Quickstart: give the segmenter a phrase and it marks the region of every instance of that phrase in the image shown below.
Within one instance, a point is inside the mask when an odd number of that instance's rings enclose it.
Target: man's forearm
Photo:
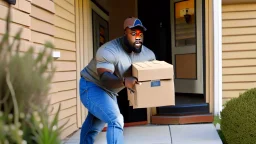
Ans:
[[[100,79],[102,83],[106,88],[110,89],[117,88],[121,88],[119,87],[123,86],[123,80],[119,78],[113,74],[109,72],[104,72],[100,77]]]

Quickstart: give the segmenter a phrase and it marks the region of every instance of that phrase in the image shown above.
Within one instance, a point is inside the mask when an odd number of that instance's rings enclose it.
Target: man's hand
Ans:
[[[125,87],[132,89],[134,86],[134,85],[138,83],[138,80],[134,77],[125,77],[124,79],[124,83]]]

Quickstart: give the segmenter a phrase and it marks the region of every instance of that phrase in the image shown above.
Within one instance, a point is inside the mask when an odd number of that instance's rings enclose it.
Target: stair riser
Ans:
[[[152,120],[151,123],[154,124],[185,124],[202,123],[212,123],[214,119],[214,116],[212,115],[197,115],[193,116],[152,116],[151,119]]]

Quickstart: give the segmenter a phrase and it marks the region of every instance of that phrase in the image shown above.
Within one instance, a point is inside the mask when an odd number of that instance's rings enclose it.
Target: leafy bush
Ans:
[[[50,120],[49,111],[50,109],[47,95],[48,95],[49,88],[55,69],[52,64],[53,60],[50,53],[47,52],[54,48],[51,43],[46,43],[44,50],[35,55],[33,46],[27,51],[23,53],[19,52],[20,46],[20,39],[21,31],[17,32],[12,41],[9,36],[10,26],[10,7],[7,18],[6,32],[4,35],[0,43],[0,144],[27,144],[25,143],[34,144],[56,144],[61,143],[59,136],[64,125],[59,127],[58,126],[58,120],[59,108],[55,115],[53,115],[53,120]]]
[[[256,105],[256,88],[254,88],[247,91],[242,94],[237,98],[232,99],[226,103],[225,107],[221,113],[221,129],[224,136],[228,144],[254,144],[256,141],[256,109],[255,111]]]

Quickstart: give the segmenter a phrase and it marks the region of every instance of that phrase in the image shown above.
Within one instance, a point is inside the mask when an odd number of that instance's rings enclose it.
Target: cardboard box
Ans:
[[[129,90],[127,90],[128,95],[128,99],[130,102],[130,106],[133,106],[134,109],[139,108],[148,108],[153,107],[166,106],[175,105],[175,93],[173,77],[173,65],[166,63],[168,62],[160,61],[148,61],[146,62],[139,62],[132,64],[132,73],[134,77],[137,77],[140,84],[136,84],[134,88],[132,88],[136,91],[134,93]]]

